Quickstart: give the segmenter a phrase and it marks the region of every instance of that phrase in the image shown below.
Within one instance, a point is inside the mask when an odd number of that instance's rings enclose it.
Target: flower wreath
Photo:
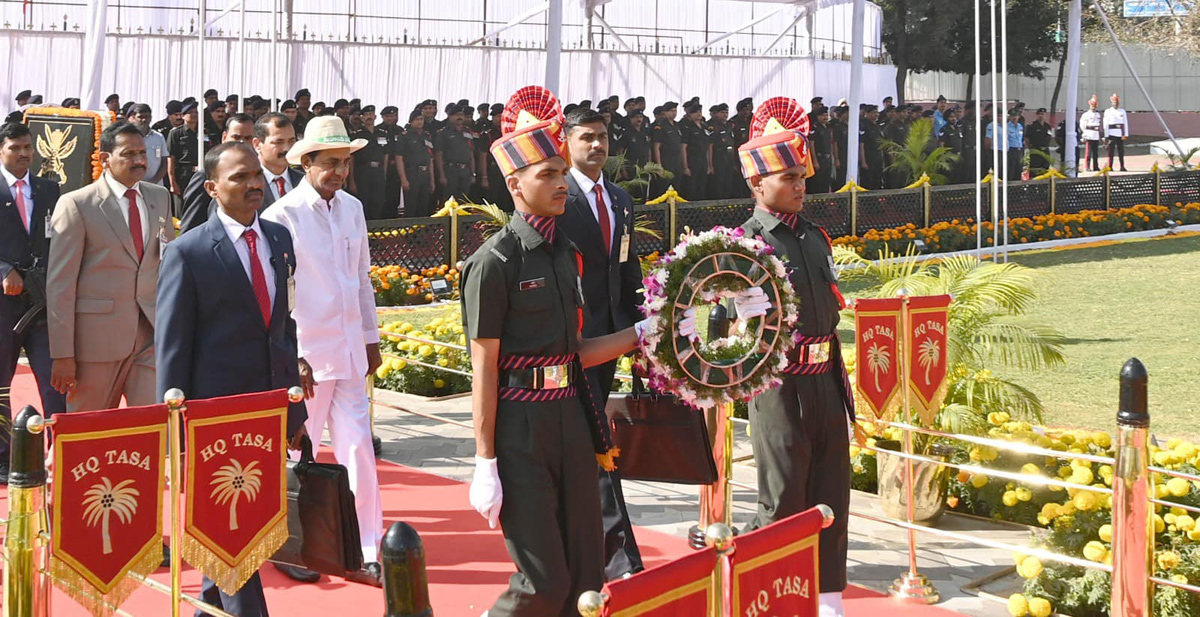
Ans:
[[[794,344],[792,332],[799,315],[799,301],[788,279],[785,264],[773,254],[772,247],[759,238],[745,237],[742,228],[717,227],[698,234],[689,234],[644,277],[645,299],[642,309],[649,321],[640,344],[649,370],[649,384],[652,389],[670,392],[692,408],[701,409],[736,400],[747,400],[781,383],[780,373],[788,362],[787,355]],[[752,335],[750,340],[735,336],[702,343],[692,338],[677,335],[677,324],[686,310],[701,302],[707,303],[754,286],[761,287],[773,306],[768,314],[743,324]]]
[[[103,111],[81,110],[50,106],[30,107],[24,111],[23,122],[28,125],[30,116],[46,116],[91,118],[93,126],[94,147],[90,160],[93,181],[98,180],[103,172],[103,165],[100,160],[100,150],[99,143],[101,134],[106,127],[117,121],[115,113],[107,110]]]

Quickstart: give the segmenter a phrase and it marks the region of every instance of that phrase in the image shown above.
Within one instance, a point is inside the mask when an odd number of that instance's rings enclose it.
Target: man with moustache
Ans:
[[[167,167],[165,160],[167,156],[166,141],[162,135],[151,128],[152,110],[148,104],[134,104],[130,109],[127,119],[141,130],[145,140],[147,152],[147,172],[146,181],[155,184],[160,184],[166,174]]]
[[[571,169],[567,177],[568,197],[563,214],[557,218],[557,229],[574,243],[582,257],[582,289],[584,305],[582,336],[592,338],[623,330],[639,320],[641,272],[637,254],[632,244],[634,219],[633,201],[629,194],[605,177],[603,169],[608,157],[609,137],[606,124],[598,112],[578,107],[566,116],[564,126]],[[606,579],[610,580],[641,571],[644,567],[624,500],[619,471],[600,468],[599,488],[604,530],[604,558]],[[589,390],[596,409],[605,409],[616,369],[616,360],[585,369]]]
[[[308,400],[306,432],[319,444],[327,424],[336,461],[346,467],[354,496],[364,565],[360,571],[348,574],[348,579],[377,586],[382,584],[379,546],[383,535],[382,510],[366,391],[366,376],[374,373],[382,362],[374,294],[369,277],[370,253],[363,205],[353,196],[341,189],[354,154],[371,145],[363,139],[351,139],[337,119],[319,118],[309,123],[309,138],[296,143],[287,153],[287,163],[304,167],[305,176],[296,189],[267,209],[262,218],[280,224],[291,234],[295,251],[295,305],[291,314],[297,326],[299,375]]]
[[[107,126],[99,140],[100,159],[106,170],[98,181],[60,197],[51,220],[51,240],[46,288],[52,364],[51,382],[55,389],[66,395],[67,412],[117,408],[123,396],[130,406],[155,404],[154,375],[155,290],[162,248],[174,235],[167,190],[144,181],[147,167],[145,141],[140,129],[126,121]]]
[[[169,244],[165,252],[157,295],[163,324],[156,337],[158,370],[157,401],[171,388],[180,388],[189,398],[200,399],[261,392],[300,385],[297,360],[296,325],[289,314],[288,289],[295,262],[291,238],[286,228],[257,217],[267,187],[257,156],[249,145],[231,140],[205,153],[204,168],[207,189],[219,209],[204,225]],[[239,617],[266,617],[268,613],[261,580],[256,571],[236,594],[225,594],[207,576],[202,579],[200,599]],[[286,430],[290,449],[299,448],[304,437],[305,403],[289,403]]]
[[[348,179],[349,192],[356,196],[362,204],[367,219],[374,220],[388,218],[385,208],[386,166],[390,152],[390,136],[379,130],[375,125],[375,105],[368,105],[361,109],[361,123],[359,129],[349,133],[352,140],[364,142],[364,146],[356,151],[352,159],[351,172]]]
[[[411,112],[407,128],[399,141],[395,164],[401,179],[401,186],[404,193],[404,216],[409,217],[425,217],[431,214],[434,175],[430,152],[432,147],[425,131],[425,116],[419,109]]]
[[[11,424],[9,388],[16,371],[19,353],[23,350],[37,381],[43,414],[48,417],[65,409],[65,399],[51,385],[51,361],[48,329],[45,308],[45,291],[48,238],[46,224],[59,196],[59,183],[30,174],[34,150],[33,136],[27,126],[21,123],[0,124],[0,276],[3,294],[0,299],[0,422]],[[9,468],[9,431],[3,429],[0,433],[0,484],[7,484]]]

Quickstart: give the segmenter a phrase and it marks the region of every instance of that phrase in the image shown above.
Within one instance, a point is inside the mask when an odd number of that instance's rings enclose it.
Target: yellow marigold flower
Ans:
[[[1017,567],[1017,571],[1019,575],[1026,579],[1033,579],[1040,575],[1043,570],[1043,566],[1039,558],[1030,556],[1023,560]]]
[[[1032,617],[1049,617],[1053,611],[1051,603],[1046,599],[1038,597],[1029,598],[1028,604],[1029,608],[1029,615]]]
[[[1010,596],[1007,602],[1007,606],[1009,613],[1012,617],[1027,617],[1029,614],[1029,606],[1025,597],[1021,594],[1017,593]]]
[[[1165,551],[1158,553],[1156,560],[1159,567],[1164,570],[1170,570],[1178,566],[1180,562],[1180,558],[1178,554],[1173,551]]]
[[[1182,497],[1188,494],[1190,487],[1187,481],[1182,478],[1172,478],[1166,482],[1166,487],[1172,497]]]
[[[433,383],[434,387],[438,389],[444,388],[445,386],[445,381],[442,379],[435,379]]]
[[[1098,541],[1090,541],[1083,547],[1083,554],[1086,559],[1096,562],[1102,562],[1108,553],[1107,547],[1102,543]]]
[[[1096,498],[1095,494],[1087,491],[1081,491],[1076,493],[1072,500],[1073,505],[1080,511],[1087,511],[1096,507]]]

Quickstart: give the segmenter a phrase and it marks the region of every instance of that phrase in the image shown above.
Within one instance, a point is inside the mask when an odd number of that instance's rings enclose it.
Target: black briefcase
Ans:
[[[675,400],[672,395],[646,390],[640,377],[634,375],[632,394],[610,396],[606,409],[614,444],[620,451],[617,466],[623,479],[706,485],[717,481],[717,471],[703,413]]]
[[[272,556],[272,561],[288,564],[335,576],[344,576],[347,572],[360,570],[364,564],[354,499],[347,470],[343,465],[316,463],[310,438],[306,435],[302,440],[300,461],[287,461],[288,507],[288,541]]]

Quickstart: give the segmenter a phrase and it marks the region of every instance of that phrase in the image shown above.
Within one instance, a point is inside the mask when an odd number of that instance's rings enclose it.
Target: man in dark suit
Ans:
[[[49,245],[46,223],[59,195],[58,183],[31,175],[29,169],[33,159],[33,139],[25,124],[11,123],[0,126],[0,215],[0,277],[3,281],[3,295],[0,299],[0,413],[10,416],[8,389],[14,376],[20,351],[24,349],[39,386],[45,416],[65,410],[65,397],[51,387],[51,364],[45,306],[46,259]],[[9,468],[9,431],[0,431],[0,483],[7,484]]]
[[[285,227],[257,218],[267,186],[257,155],[249,145],[227,141],[205,154],[206,189],[218,205],[218,212],[203,225],[166,245],[157,290],[158,325],[156,329],[157,391],[160,400],[169,388],[180,388],[190,398],[198,399],[259,392],[300,385],[296,326],[290,315],[288,286],[295,264],[291,237]],[[205,576],[200,596],[203,600],[239,617],[266,617],[267,609],[260,577],[256,572],[235,595],[227,595]],[[287,429],[290,446],[298,449],[307,416],[303,401],[289,405]]]
[[[180,218],[180,233],[185,232],[200,226],[212,215],[216,208],[205,187],[207,179],[201,167],[190,179],[182,195],[183,203]],[[227,118],[221,137],[221,142],[237,141],[249,144],[253,141],[255,122],[248,114],[233,114]],[[264,194],[264,203],[267,198]]]
[[[581,107],[567,114],[564,124],[572,167],[568,176],[568,198],[564,213],[558,217],[558,226],[579,248],[583,261],[582,286],[585,304],[583,338],[590,338],[610,334],[631,326],[641,318],[637,308],[641,303],[641,269],[633,242],[633,206],[630,194],[604,178],[603,169],[609,150],[608,127],[599,112]],[[599,482],[605,538],[605,575],[610,580],[644,569],[622,493],[619,472],[599,469]],[[597,409],[604,410],[613,382],[616,360],[585,370]]]

